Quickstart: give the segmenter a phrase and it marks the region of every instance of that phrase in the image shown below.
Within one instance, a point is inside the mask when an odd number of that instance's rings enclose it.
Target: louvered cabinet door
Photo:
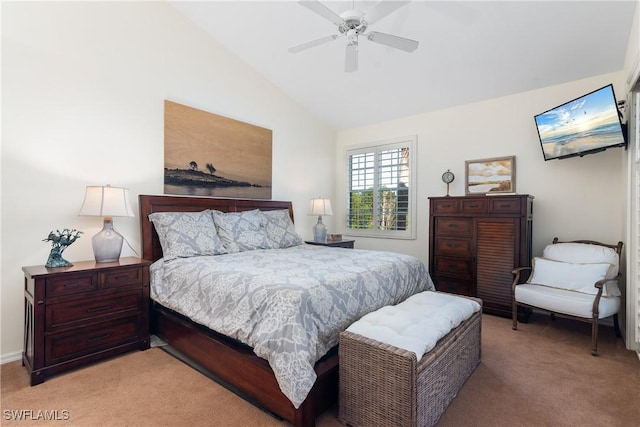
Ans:
[[[518,255],[517,251],[519,246],[518,235],[520,220],[512,218],[485,218],[476,220],[476,283],[477,297],[481,298],[486,311],[495,311],[506,315],[511,312],[511,285],[513,278],[511,271],[517,266]]]

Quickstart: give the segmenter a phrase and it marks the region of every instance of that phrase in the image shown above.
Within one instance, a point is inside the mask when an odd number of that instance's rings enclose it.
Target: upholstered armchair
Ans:
[[[592,355],[598,355],[598,328],[600,319],[613,316],[616,335],[620,336],[618,317],[620,306],[620,291],[616,283],[620,277],[619,264],[623,242],[613,245],[587,240],[580,240],[568,242],[559,242],[557,237],[544,249],[542,257],[535,257],[532,262],[532,267],[524,267],[513,270],[514,278],[512,285],[512,303],[513,329],[517,331],[518,315],[518,307],[526,307],[544,310],[550,312],[552,317],[556,315],[592,323]],[[522,284],[526,270],[531,270],[528,279]]]

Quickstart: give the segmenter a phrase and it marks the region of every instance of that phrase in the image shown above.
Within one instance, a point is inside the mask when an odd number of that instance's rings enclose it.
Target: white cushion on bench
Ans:
[[[394,306],[386,306],[374,312],[367,314],[346,329],[350,332],[415,353],[418,360],[436,345],[437,341],[475,313],[480,310],[480,304],[470,299],[432,291],[426,291],[412,296],[406,300]]]
[[[519,302],[554,312],[586,318],[591,318],[593,314],[594,295],[534,284],[522,284],[515,287],[515,298]],[[604,318],[613,315],[618,312],[620,305],[620,297],[606,297],[603,295],[600,300],[598,309],[599,313],[598,318]]]

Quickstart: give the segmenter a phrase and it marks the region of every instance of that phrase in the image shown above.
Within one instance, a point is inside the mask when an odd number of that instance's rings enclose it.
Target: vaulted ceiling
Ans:
[[[622,70],[636,1],[413,1],[371,25],[367,30],[392,34],[418,41],[420,46],[410,54],[360,37],[358,49],[359,65],[357,72],[344,72],[347,39],[343,37],[297,53],[289,53],[288,48],[304,42],[339,33],[336,25],[295,1],[171,1],[174,7],[302,106],[335,129],[350,128],[502,96]],[[322,4],[338,14],[351,9],[369,12],[378,1],[327,1]]]

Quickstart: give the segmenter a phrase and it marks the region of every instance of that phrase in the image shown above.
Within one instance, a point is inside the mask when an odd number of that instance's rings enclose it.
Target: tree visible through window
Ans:
[[[347,151],[349,184],[348,202],[347,228],[351,231],[362,231],[357,234],[387,235],[384,237],[413,237],[411,222],[411,193],[412,189],[411,174],[411,163],[415,138],[404,138],[402,142],[398,142],[355,150]],[[365,230],[372,230],[366,234]]]

